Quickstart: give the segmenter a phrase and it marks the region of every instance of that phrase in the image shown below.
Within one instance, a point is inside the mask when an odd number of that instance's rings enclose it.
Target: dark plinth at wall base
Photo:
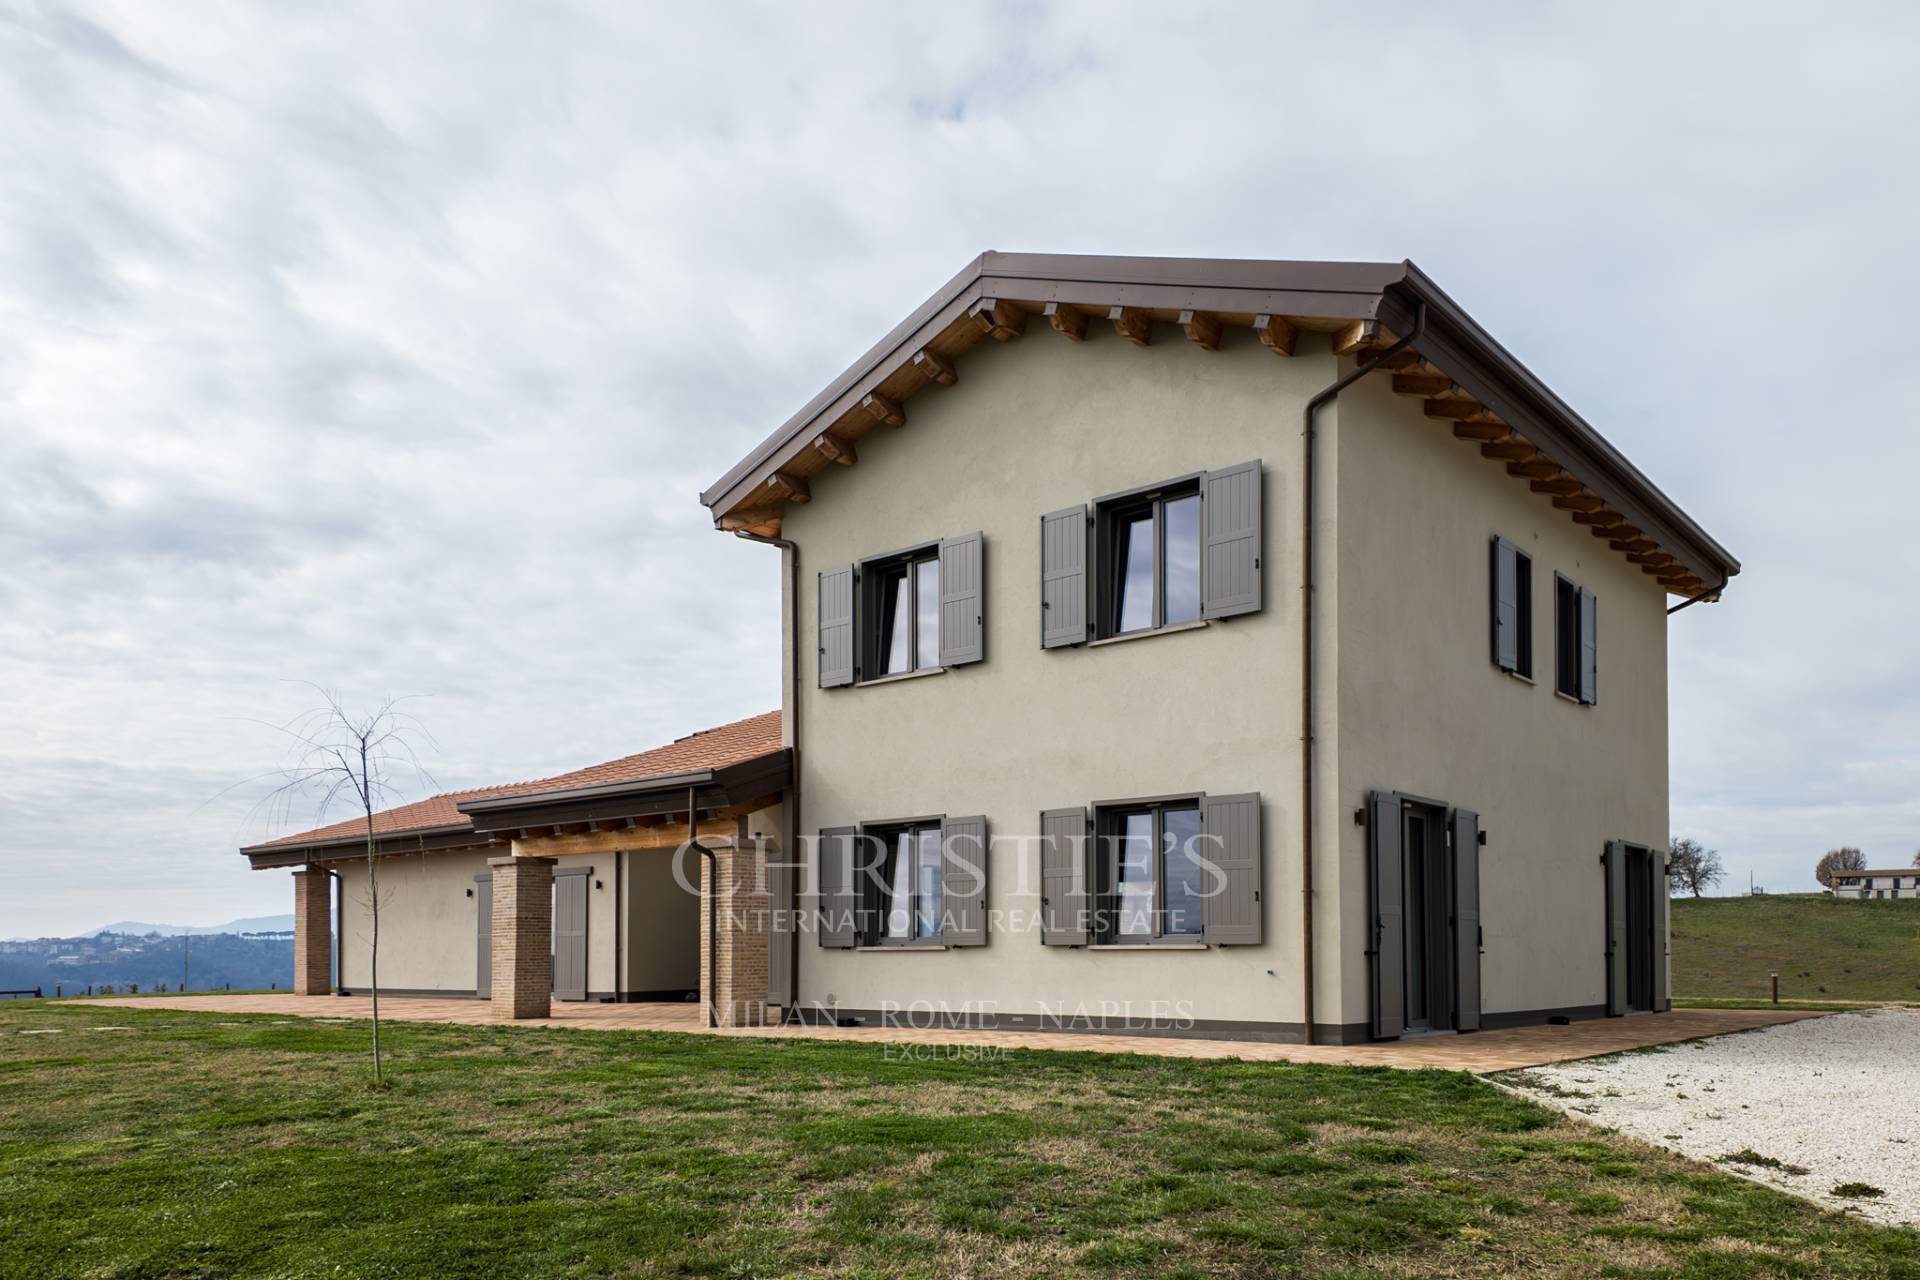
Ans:
[[[1221,1020],[1161,1021],[1081,1015],[1068,1017],[1036,1013],[981,1013],[962,1011],[888,1011],[800,1006],[793,1011],[793,1019],[806,1025],[829,1026],[837,1025],[880,1026],[918,1030],[974,1030],[1080,1034],[1292,1044],[1302,1043],[1301,1024]],[[1367,1040],[1367,1024],[1316,1024],[1316,1040],[1326,1044],[1350,1044]]]
[[[380,995],[407,998],[470,999],[486,1000],[490,998],[478,995],[474,989],[450,989],[406,988],[381,986]],[[618,1003],[696,1003],[686,998],[692,989],[670,989],[666,990],[622,993],[617,998]],[[555,996],[554,1003],[604,1003],[616,1001],[612,992],[588,992],[585,1001],[561,1001]],[[339,988],[334,994],[342,996],[366,996],[371,992],[365,987]]]
[[[1558,1016],[1573,1021],[1588,1020],[1607,1016],[1604,1004],[1482,1014],[1482,1028],[1489,1030],[1543,1024]]]
[[[437,989],[405,988],[380,986],[379,995],[406,998],[467,999],[486,999],[477,995],[475,989]],[[335,994],[341,996],[369,996],[372,989],[365,987],[343,987],[336,990]]]
[[[611,1000],[618,1003],[663,1003],[698,1004],[698,993],[692,988],[667,989],[624,992],[615,997],[605,993],[595,993],[591,999],[602,1001]]]

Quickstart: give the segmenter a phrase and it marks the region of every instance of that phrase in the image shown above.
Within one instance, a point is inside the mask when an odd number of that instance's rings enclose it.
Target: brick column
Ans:
[[[700,910],[701,999],[715,1001],[718,1025],[726,1027],[763,1025],[766,1015],[768,991],[768,898],[763,872],[763,850],[744,843],[734,848],[716,848],[718,943],[711,951],[719,973],[717,986],[710,980],[708,935],[709,913],[707,897],[715,890],[705,858],[700,858],[702,883]]]
[[[328,873],[318,868],[310,867],[293,873],[295,903],[294,992],[303,995],[325,995],[331,991],[332,928],[329,897],[331,885]]]
[[[545,1018],[551,1014],[552,966],[552,890],[554,861],[544,858],[508,856],[489,860],[492,869],[491,1002],[496,1019]]]

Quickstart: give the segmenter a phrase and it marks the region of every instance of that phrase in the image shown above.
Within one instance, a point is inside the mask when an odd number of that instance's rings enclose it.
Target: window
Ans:
[[[1589,705],[1597,701],[1597,606],[1593,593],[1556,574],[1555,583],[1556,657],[1556,690],[1563,695]]]
[[[1262,542],[1264,534],[1261,462],[1257,460],[1221,470],[1185,476],[1041,516],[1041,646],[1058,648],[1260,611],[1263,597]]]
[[[943,869],[940,826],[939,822],[878,829],[866,833],[872,846],[870,853],[878,856],[877,874],[868,877],[868,888],[873,900],[868,919],[873,923],[867,945],[893,945],[938,942],[942,931],[943,905]]]
[[[873,625],[860,666],[864,677],[870,679],[939,667],[940,663],[940,561],[935,551],[868,565],[865,574]]]
[[[1202,830],[1199,799],[1100,810],[1096,858],[1096,883],[1099,903],[1095,910],[1094,941],[1115,944],[1200,940],[1204,930],[1203,910],[1208,888],[1205,866],[1206,847],[1198,840]]]
[[[1173,485],[1164,490],[1107,504],[1098,510],[1102,599],[1099,633],[1102,638],[1196,621],[1201,618],[1200,501],[1197,479]]]
[[[1492,540],[1491,595],[1492,659],[1500,669],[1530,679],[1533,675],[1533,648],[1531,582],[1531,557],[1503,538]]]

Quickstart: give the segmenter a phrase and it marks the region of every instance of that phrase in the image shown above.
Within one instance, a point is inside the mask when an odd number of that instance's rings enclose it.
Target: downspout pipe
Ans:
[[[735,535],[744,540],[780,548],[788,570],[786,592],[789,608],[788,628],[790,685],[782,711],[791,743],[791,776],[783,825],[784,857],[788,863],[794,903],[788,929],[790,998],[782,1013],[782,1024],[799,1022],[799,972],[801,951],[798,906],[798,892],[800,885],[799,834],[801,830],[800,705],[801,686],[799,593],[800,581],[800,551],[796,543],[783,538],[770,537],[739,529]]]
[[[1303,1044],[1315,1044],[1313,868],[1314,828],[1314,627],[1315,417],[1318,410],[1387,360],[1420,340],[1426,329],[1427,303],[1417,302],[1412,330],[1378,355],[1362,363],[1309,399],[1302,415],[1302,575],[1301,704],[1302,787],[1301,802],[1302,916]]]
[[[347,994],[342,990],[343,980],[343,948],[342,941],[344,929],[344,881],[339,871],[328,871],[333,883],[333,911],[330,943],[332,952],[331,959],[333,989],[336,995]]]
[[[687,844],[706,860],[707,962],[706,967],[707,979],[705,995],[707,1026],[712,1029],[718,1026],[717,1012],[718,980],[717,965],[717,904],[719,890],[716,855],[699,842],[697,828],[697,787],[688,786],[688,821]]]

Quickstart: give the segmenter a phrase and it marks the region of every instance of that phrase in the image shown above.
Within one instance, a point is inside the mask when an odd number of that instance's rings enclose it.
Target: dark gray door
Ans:
[[[1402,828],[1400,796],[1392,792],[1372,792],[1368,800],[1371,933],[1372,1033],[1375,1039],[1399,1038],[1406,1027],[1404,957]]]
[[[474,896],[476,905],[476,996],[487,1000],[491,995],[491,890],[492,878],[489,873],[474,876]]]
[[[1612,841],[1607,844],[1604,856],[1605,914],[1605,951],[1607,982],[1607,1015],[1622,1016],[1627,1010],[1626,846],[1623,842]]]
[[[1455,1030],[1476,1031],[1481,1027],[1481,935],[1478,850],[1479,836],[1477,812],[1456,808],[1451,815],[1451,840],[1453,859],[1453,918]]]
[[[554,927],[553,993],[558,1000],[583,1001],[587,998],[587,897],[591,874],[556,875],[554,882]]]

